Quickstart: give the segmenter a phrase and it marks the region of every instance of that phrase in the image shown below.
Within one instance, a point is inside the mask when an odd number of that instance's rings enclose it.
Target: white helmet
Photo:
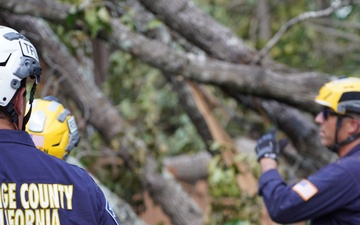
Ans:
[[[26,37],[14,30],[10,28],[4,26],[0,26],[0,106],[6,107],[12,99],[20,85],[22,79],[29,77],[36,79],[34,84],[36,85],[39,81],[42,70],[40,66],[38,56],[35,48]]]

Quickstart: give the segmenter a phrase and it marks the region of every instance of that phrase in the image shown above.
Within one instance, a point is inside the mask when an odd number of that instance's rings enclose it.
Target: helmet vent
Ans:
[[[3,37],[11,41],[14,40],[22,39],[27,40],[27,38],[25,38],[22,34],[14,32],[10,32],[5,34],[4,33]]]
[[[5,62],[0,62],[0,66],[5,67],[3,66],[7,66],[6,65],[9,60],[11,56],[11,53],[6,60]]]
[[[343,94],[339,100],[339,102],[348,101],[360,100],[360,92],[356,92],[352,91],[354,92],[347,92]]]

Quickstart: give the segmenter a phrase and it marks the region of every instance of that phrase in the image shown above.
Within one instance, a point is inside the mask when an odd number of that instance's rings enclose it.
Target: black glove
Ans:
[[[256,148],[255,149],[257,156],[257,160],[260,161],[260,159],[265,158],[271,158],[277,161],[279,153],[284,149],[288,142],[288,139],[276,140],[276,134],[275,136],[276,130],[274,129],[270,129],[272,130],[268,133],[262,136],[257,142]]]

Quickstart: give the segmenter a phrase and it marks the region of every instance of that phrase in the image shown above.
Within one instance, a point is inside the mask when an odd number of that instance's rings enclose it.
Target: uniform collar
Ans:
[[[346,157],[360,154],[360,144],[356,146],[343,157]]]
[[[0,130],[0,143],[9,142],[20,143],[22,144],[34,146],[34,144],[30,136],[26,131],[12,130]]]

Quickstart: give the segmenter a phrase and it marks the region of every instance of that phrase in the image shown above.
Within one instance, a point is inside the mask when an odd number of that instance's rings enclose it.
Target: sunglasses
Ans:
[[[339,116],[344,117],[355,118],[349,115],[342,115],[338,114],[330,108],[326,107],[325,106],[322,110],[322,112],[321,112],[324,119],[325,120],[326,120],[330,117],[328,116]]]

